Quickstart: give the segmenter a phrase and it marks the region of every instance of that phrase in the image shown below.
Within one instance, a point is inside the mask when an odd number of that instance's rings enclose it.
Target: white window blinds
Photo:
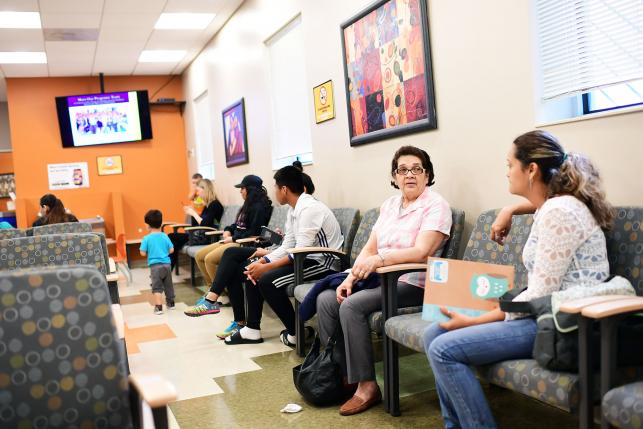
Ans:
[[[550,99],[562,96],[576,94],[599,88],[643,78],[643,0],[536,0],[537,6],[538,38],[542,77],[543,99]]]

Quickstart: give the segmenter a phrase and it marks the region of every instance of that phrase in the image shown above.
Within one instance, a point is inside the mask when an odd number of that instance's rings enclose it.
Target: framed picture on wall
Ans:
[[[15,177],[13,173],[8,173],[4,174],[0,174],[0,198],[9,198],[11,193],[15,193]]]
[[[115,175],[122,174],[123,172],[122,160],[120,154],[115,156],[111,156],[97,157],[98,175]]]
[[[437,122],[429,41],[428,14],[425,0],[378,0],[341,25],[342,50],[349,126],[350,144],[353,146],[420,131],[437,128]]]
[[[222,111],[224,137],[224,145],[226,165],[228,167],[244,164],[249,162],[245,116],[245,110],[244,99],[242,98]]]
[[[332,79],[313,88],[315,115],[316,123],[318,124],[334,118],[335,116],[333,86]]]

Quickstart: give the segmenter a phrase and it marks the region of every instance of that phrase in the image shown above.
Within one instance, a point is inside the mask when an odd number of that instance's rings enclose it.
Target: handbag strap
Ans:
[[[525,313],[530,314],[532,313],[530,304],[527,300],[526,302],[520,301],[517,302],[513,301],[519,294],[523,292],[526,288],[520,289],[514,289],[510,290],[504,294],[499,298],[499,302],[500,308],[503,312],[516,313]]]

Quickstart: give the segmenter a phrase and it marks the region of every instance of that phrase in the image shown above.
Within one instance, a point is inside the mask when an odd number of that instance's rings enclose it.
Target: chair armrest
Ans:
[[[405,264],[398,264],[377,268],[376,271],[379,274],[384,274],[398,272],[413,272],[424,271],[428,268],[426,263],[407,263]]]
[[[225,232],[222,230],[215,230],[213,231],[208,231],[204,234],[207,236],[221,235]]]
[[[586,307],[582,311],[582,315],[589,318],[596,319],[601,319],[611,317],[611,316],[622,315],[643,310],[643,297],[623,297],[623,299],[600,303]]]
[[[567,313],[573,314],[577,314],[582,312],[584,308],[605,302],[609,302],[614,301],[621,300],[625,298],[629,298],[632,296],[618,295],[605,295],[603,296],[595,296],[579,299],[565,303],[560,307],[560,311]]]
[[[252,243],[255,242],[258,237],[259,236],[252,236],[250,237],[242,238],[235,241],[235,243],[242,244]]]
[[[303,247],[299,248],[295,248],[287,249],[287,252],[292,254],[293,256],[298,255],[306,255],[318,253],[329,253],[335,255],[343,257],[347,255],[342,251],[330,248],[324,247]]]
[[[180,223],[176,223],[171,225],[170,225],[173,231],[174,232],[176,233],[179,229],[183,228],[192,227],[192,225],[190,224]]]
[[[187,226],[189,227],[184,227],[184,230],[187,232],[197,231],[201,230],[206,231],[219,231],[215,228],[203,226]]]
[[[109,282],[117,282],[119,278],[119,277],[118,273],[113,273],[111,274],[107,274],[106,277],[106,281]]]
[[[129,374],[129,380],[130,386],[134,388],[143,400],[152,408],[158,408],[166,406],[177,398],[176,388],[167,380],[156,374]]]
[[[124,339],[125,335],[124,318],[120,304],[112,304],[112,313],[118,334],[120,339]]]
[[[113,258],[110,257],[109,260],[109,270],[110,274],[115,273],[116,271],[116,264]]]

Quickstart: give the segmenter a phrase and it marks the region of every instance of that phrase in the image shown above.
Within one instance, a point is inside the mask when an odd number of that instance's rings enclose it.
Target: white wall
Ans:
[[[535,127],[534,54],[529,0],[429,0],[429,24],[437,105],[438,129],[352,148],[349,140],[339,25],[369,4],[368,0],[295,1],[291,0],[247,0],[185,73],[186,99],[194,98],[206,88],[211,95],[217,188],[223,202],[240,203],[240,198],[233,186],[246,174],[259,174],[271,188],[272,182],[270,146],[270,102],[267,84],[268,63],[263,41],[301,11],[306,57],[307,82],[310,88],[329,79],[334,81],[336,119],[316,125],[311,108],[310,126],[312,135],[314,164],[305,169],[315,180],[317,197],[332,207],[349,206],[366,209],[376,206],[395,191],[389,186],[390,159],[399,145],[410,144],[425,148],[432,157],[436,172],[436,189],[455,206],[466,210],[469,225],[482,210],[500,206],[515,200],[507,191],[505,158],[514,137]],[[610,200],[615,204],[643,204],[643,184],[639,177],[642,157],[643,112],[634,113],[546,127],[560,138],[567,150],[581,151],[592,157],[602,171]],[[220,111],[241,96],[245,96],[250,164],[226,169]],[[188,147],[194,142],[190,123],[192,112],[188,102],[186,114]]]

